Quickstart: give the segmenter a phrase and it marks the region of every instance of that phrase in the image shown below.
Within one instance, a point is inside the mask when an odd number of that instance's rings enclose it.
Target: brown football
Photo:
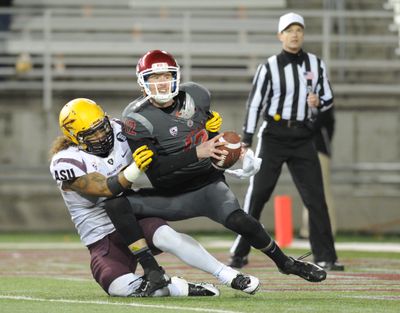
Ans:
[[[227,144],[219,147],[221,150],[225,150],[229,152],[228,153],[223,160],[211,159],[215,167],[221,169],[225,169],[229,168],[235,164],[238,160],[240,156],[241,150],[241,138],[236,132],[232,131],[224,131],[224,135],[218,140],[221,142],[227,142]]]

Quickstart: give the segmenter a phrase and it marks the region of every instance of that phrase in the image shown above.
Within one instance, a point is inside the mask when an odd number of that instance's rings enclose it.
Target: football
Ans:
[[[229,168],[235,164],[238,160],[240,156],[241,152],[241,138],[236,132],[232,131],[223,131],[224,135],[218,140],[221,142],[227,142],[227,144],[219,147],[219,149],[228,151],[228,155],[224,156],[224,160],[218,160],[213,158],[211,159],[214,166],[219,169],[225,169]]]

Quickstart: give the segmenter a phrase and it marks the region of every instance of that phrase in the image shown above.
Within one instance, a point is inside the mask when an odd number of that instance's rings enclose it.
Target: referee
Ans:
[[[315,55],[302,50],[305,24],[302,16],[294,13],[289,13],[280,17],[278,28],[278,36],[283,48],[282,52],[269,58],[266,63],[260,64],[256,72],[247,104],[247,109],[244,127],[243,143],[250,148],[259,117],[264,119],[258,133],[259,142],[256,151],[257,156],[263,159],[260,171],[252,178],[245,199],[244,210],[259,220],[264,205],[270,198],[279,178],[283,164],[286,163],[304,203],[309,210],[310,242],[314,260],[317,264],[327,270],[344,271],[344,266],[338,262],[332,234],[330,220],[324,194],[320,163],[313,142],[313,122],[318,112],[328,109],[333,105],[333,94],[328,79],[324,62]],[[230,266],[240,268],[248,263],[247,257],[250,251],[250,245],[239,235],[231,249]]]

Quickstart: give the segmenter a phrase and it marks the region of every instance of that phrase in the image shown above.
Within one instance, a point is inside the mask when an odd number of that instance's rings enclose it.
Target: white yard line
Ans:
[[[0,299],[9,300],[22,300],[26,301],[49,302],[61,303],[84,304],[109,305],[114,306],[142,307],[145,308],[155,308],[169,310],[181,310],[197,312],[202,312],[225,313],[243,313],[236,311],[224,310],[205,308],[185,307],[162,305],[156,305],[133,303],[112,302],[104,301],[84,301],[80,300],[58,299],[52,299],[38,298],[23,296],[18,296],[0,295]]]

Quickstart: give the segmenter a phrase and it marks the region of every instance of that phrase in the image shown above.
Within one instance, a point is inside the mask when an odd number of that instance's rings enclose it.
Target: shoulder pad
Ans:
[[[188,82],[181,85],[180,89],[188,93],[193,98],[196,107],[201,109],[205,111],[209,111],[210,107],[211,97],[211,95],[208,89],[201,85],[197,83],[193,82]]]
[[[112,118],[110,121],[113,128],[117,128],[118,131],[118,128],[121,128],[123,124],[121,120],[120,119]]]
[[[153,137],[154,126],[145,116],[139,113],[135,112],[129,112],[123,119],[123,134],[128,138],[136,140],[144,138],[149,138]]]
[[[148,104],[148,102],[149,98],[147,97],[142,96],[142,97],[136,99],[128,104],[124,110],[122,114],[123,117],[132,112],[138,112],[144,105]]]
[[[87,174],[87,168],[86,164],[82,158],[81,158],[79,153],[72,152],[67,150],[63,150],[53,156],[50,167],[50,171],[53,177],[57,181],[67,181]]]

